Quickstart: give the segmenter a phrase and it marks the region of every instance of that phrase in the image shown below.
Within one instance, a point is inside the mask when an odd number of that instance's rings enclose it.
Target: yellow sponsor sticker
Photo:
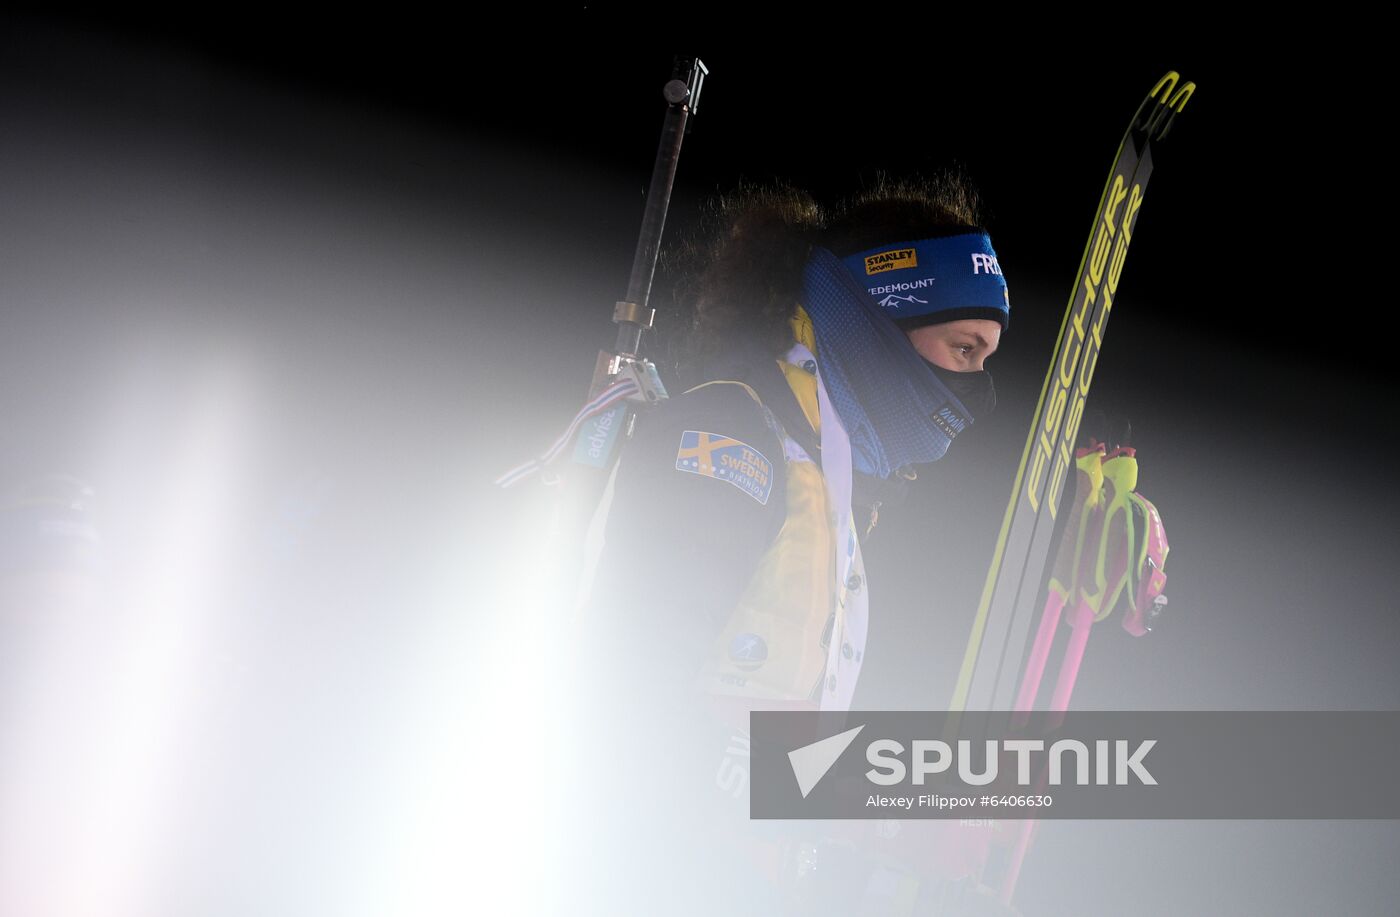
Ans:
[[[864,260],[867,276],[901,269],[917,267],[917,250],[912,248],[891,250],[867,256]]]

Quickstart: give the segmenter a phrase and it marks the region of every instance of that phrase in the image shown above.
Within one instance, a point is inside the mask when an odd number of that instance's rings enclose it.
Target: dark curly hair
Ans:
[[[759,343],[766,349],[780,354],[790,346],[791,332],[787,323],[801,292],[801,273],[812,245],[818,243],[824,222],[822,207],[809,193],[783,181],[768,183],[742,183],[731,192],[713,195],[703,206],[696,229],[673,248],[663,251],[659,273],[670,293],[659,298],[658,344],[679,377],[699,379],[707,362],[738,338]]]
[[[979,193],[969,177],[960,167],[951,167],[930,177],[915,175],[896,179],[879,172],[873,185],[844,200],[833,208],[821,243],[839,257],[889,243],[956,235],[971,231],[985,231],[985,219]]]
[[[840,257],[885,243],[957,234],[984,228],[979,194],[962,169],[950,168],[929,177],[916,175],[895,179],[879,172],[870,186],[826,209],[809,193],[785,182],[742,183],[732,192],[713,196],[706,203],[695,232],[662,255],[661,272],[670,288],[661,298],[660,344],[663,362],[682,379],[699,381],[707,361],[739,339],[755,342],[776,356],[785,352],[793,341],[789,321],[801,296],[802,272],[813,245],[822,245]]]

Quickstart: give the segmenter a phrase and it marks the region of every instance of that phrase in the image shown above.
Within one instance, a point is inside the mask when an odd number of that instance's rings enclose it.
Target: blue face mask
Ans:
[[[969,411],[973,419],[984,418],[994,410],[996,403],[996,393],[991,373],[986,370],[966,372],[958,372],[946,369],[925,359],[926,364],[945,385]]]
[[[854,470],[885,479],[905,465],[934,462],[943,456],[954,438],[972,422],[973,412],[919,353],[906,335],[836,256],[823,248],[814,248],[803,273],[803,305],[812,320],[822,379],[851,442]]]

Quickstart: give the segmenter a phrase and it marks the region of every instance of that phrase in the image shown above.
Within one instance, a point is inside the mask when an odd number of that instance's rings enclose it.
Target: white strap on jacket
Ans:
[[[848,710],[853,696],[866,641],[868,606],[863,567],[855,533],[851,523],[852,463],[849,438],[828,396],[813,353],[801,343],[795,343],[783,359],[797,366],[811,366],[815,375],[821,428],[821,466],[831,508],[837,517],[834,523],[837,584],[836,618],[827,651],[827,661],[821,695],[821,710]]]

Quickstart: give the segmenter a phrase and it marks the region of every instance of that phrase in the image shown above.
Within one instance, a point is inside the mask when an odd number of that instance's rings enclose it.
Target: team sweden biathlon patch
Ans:
[[[772,489],[772,465],[764,455],[756,449],[736,439],[703,431],[685,430],[682,434],[676,458],[676,469],[727,481],[742,490],[761,504],[766,505]]]

